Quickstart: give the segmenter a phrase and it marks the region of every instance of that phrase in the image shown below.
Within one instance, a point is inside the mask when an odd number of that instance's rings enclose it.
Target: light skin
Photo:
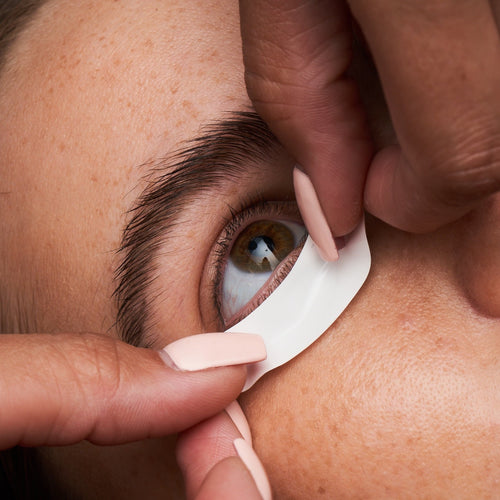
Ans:
[[[129,209],[145,186],[146,162],[166,156],[199,133],[199,127],[223,116],[225,112],[249,110],[240,49],[238,10],[234,2],[88,2],[52,1],[16,44],[16,68],[7,66],[2,78],[0,136],[2,188],[1,205],[1,235],[2,286],[10,292],[10,306],[19,303],[28,313],[24,326],[13,321],[10,329],[32,332],[103,332],[115,339],[114,271],[121,258],[116,253]],[[491,196],[465,218],[427,235],[409,235],[368,216],[367,229],[374,264],[367,283],[340,319],[314,345],[289,364],[269,374],[241,399],[253,434],[254,446],[267,469],[276,498],[492,498],[498,494],[500,470],[499,395],[500,324],[495,294],[498,274],[500,200]],[[222,190],[197,197],[183,213],[160,259],[159,299],[153,303],[155,322],[149,326],[155,349],[185,335],[215,330],[210,303],[200,285],[205,278],[207,258],[233,207],[260,199],[283,201],[292,199],[292,159],[279,148],[273,158],[250,162],[237,182],[226,182]],[[71,447],[42,449],[46,473],[57,477],[63,488],[90,495],[126,492],[129,496],[170,498],[176,486],[170,439],[153,439],[116,448],[102,448],[86,443]],[[183,435],[176,452],[192,495],[196,493],[212,460],[195,452],[212,429],[232,425],[223,413],[214,420]],[[244,369],[229,368],[206,372],[231,387],[220,385],[219,403],[229,404],[243,383]],[[390,126],[380,120],[380,107],[374,101],[370,118],[379,127],[381,142],[392,135]],[[232,427],[222,433],[220,458],[235,453],[227,451],[237,431]],[[198,382],[199,394],[189,405],[204,407],[203,389]],[[92,480],[81,482],[81,470],[92,471]],[[163,391],[159,381],[150,399]]]

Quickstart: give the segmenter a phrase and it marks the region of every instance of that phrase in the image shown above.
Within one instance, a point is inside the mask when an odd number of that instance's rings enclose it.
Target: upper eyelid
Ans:
[[[296,204],[295,200],[266,200],[259,196],[258,201],[250,202],[245,205],[244,202],[240,202],[238,211],[231,207],[232,220],[227,220],[223,230],[228,236],[235,236],[239,229],[241,231],[241,224],[250,220],[247,215],[249,211],[252,211],[252,217],[255,219],[266,217],[273,211],[272,218],[279,218],[280,216],[287,217],[292,213],[297,220],[301,220],[300,212]]]
[[[186,148],[175,155],[143,166],[149,168],[145,188],[128,213],[130,219],[123,231],[121,245],[117,252],[120,262],[115,271],[116,288],[113,294],[117,305],[116,323],[122,340],[134,345],[145,346],[149,344],[146,334],[146,325],[155,301],[149,292],[155,274],[154,264],[157,251],[162,244],[167,245],[170,233],[186,205],[201,192],[206,192],[231,181],[235,182],[259,169],[258,162],[267,163],[275,156],[280,148],[276,140],[262,120],[253,112],[230,113],[202,130],[202,134],[189,143]]]
[[[254,220],[262,220],[263,218],[278,219],[282,217],[291,219],[292,214],[296,222],[301,222],[300,212],[295,202],[287,200],[267,200],[248,207],[235,214],[233,219],[228,222],[215,241],[214,246],[213,254],[217,256],[217,260],[212,281],[211,294],[214,300],[214,306],[221,325],[224,325],[224,320],[221,314],[220,292],[224,271],[224,264],[223,259],[227,258],[231,246],[238,234]]]
[[[229,251],[228,244],[230,239],[234,240],[237,236],[244,228],[244,224],[248,224],[253,220],[258,220],[266,217],[276,219],[281,217],[288,218],[292,214],[297,221],[301,221],[300,213],[296,203],[288,200],[263,200],[257,203],[251,204],[238,210],[231,209],[232,214],[230,221],[224,217],[221,219],[226,223],[220,231],[213,244],[217,255]],[[223,250],[217,247],[223,247]]]

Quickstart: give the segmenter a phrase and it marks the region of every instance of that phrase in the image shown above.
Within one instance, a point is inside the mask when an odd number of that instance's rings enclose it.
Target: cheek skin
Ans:
[[[254,389],[242,397],[242,404],[251,424],[255,446],[265,465],[278,498],[405,498],[417,492],[421,497],[444,498],[489,498],[499,489],[494,479],[500,477],[500,430],[498,384],[500,379],[497,358],[500,327],[496,321],[479,318],[462,299],[458,298],[449,268],[442,260],[450,257],[448,251],[431,252],[437,237],[410,238],[407,246],[387,229],[371,238],[374,261],[369,281],[340,319],[312,346],[295,360],[265,377]],[[452,238],[445,234],[439,239],[441,246],[451,244]]]

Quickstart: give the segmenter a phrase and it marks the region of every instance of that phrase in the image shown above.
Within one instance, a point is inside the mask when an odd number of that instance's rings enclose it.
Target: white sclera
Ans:
[[[228,320],[241,310],[246,305],[247,305],[269,278],[273,271],[256,273],[254,272],[246,272],[237,268],[235,264],[229,259],[228,259],[224,273],[222,288],[222,298],[221,311],[224,318]],[[277,220],[270,219],[270,221],[281,224],[288,228],[292,233],[294,237],[294,247],[297,247],[304,236],[306,231],[304,226],[295,222],[276,219]]]
[[[313,241],[308,237],[302,250],[293,268],[284,280],[266,300],[239,323],[230,328],[227,332],[256,333],[263,337],[267,350],[267,359],[249,367],[244,391],[248,389],[267,372],[291,360],[315,341],[340,315],[357,293],[367,278],[371,263],[371,258],[363,222],[355,231],[346,238],[346,244],[339,252],[339,259],[335,262],[327,262],[322,259]]]

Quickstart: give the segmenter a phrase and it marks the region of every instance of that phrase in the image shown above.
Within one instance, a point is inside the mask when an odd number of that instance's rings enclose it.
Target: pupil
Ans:
[[[261,245],[265,247],[265,249],[274,252],[275,246],[274,242],[270,237],[266,236],[257,236],[250,241],[248,245],[248,249],[250,253],[254,253],[258,248]]]
[[[267,273],[274,270],[280,263],[295,247],[295,241],[293,232],[284,224],[279,221],[264,220],[254,222],[246,227],[238,236],[233,246],[230,251],[230,257],[233,264],[240,270],[246,273]]]

